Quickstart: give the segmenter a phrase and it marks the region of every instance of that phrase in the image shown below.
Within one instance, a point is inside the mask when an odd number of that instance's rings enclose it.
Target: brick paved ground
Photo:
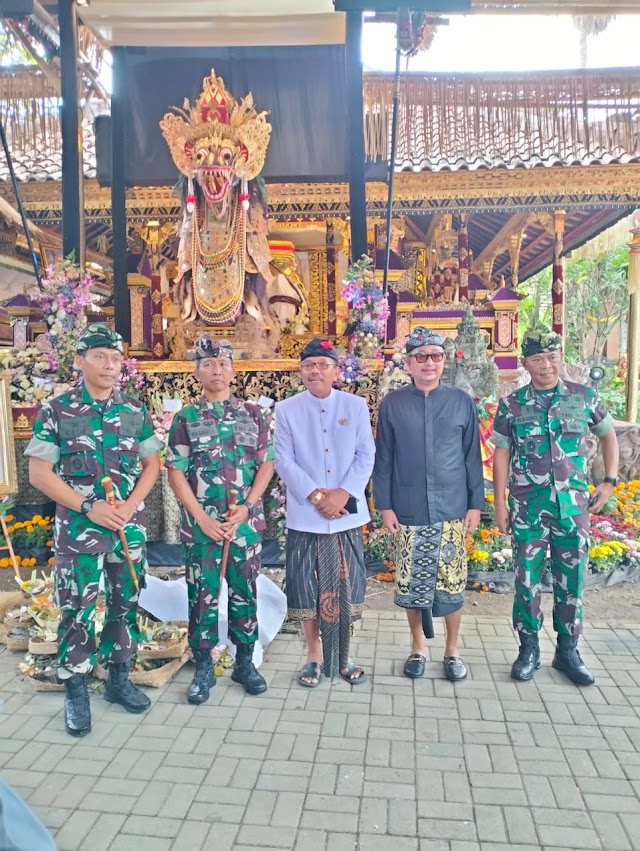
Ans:
[[[580,691],[551,670],[551,634],[543,635],[544,664],[532,684],[515,684],[508,675],[516,644],[511,628],[502,619],[467,616],[464,623],[464,653],[471,677],[454,688],[441,674],[442,635],[433,644],[426,678],[411,683],[400,674],[407,651],[407,632],[403,612],[368,612],[356,636],[354,656],[374,674],[366,685],[352,688],[342,681],[305,691],[292,681],[292,673],[302,662],[302,643],[296,636],[280,636],[270,648],[263,670],[271,685],[265,697],[249,698],[228,677],[219,682],[208,704],[194,708],[183,701],[192,668],[186,667],[164,691],[150,690],[154,705],[146,716],[132,716],[93,697],[93,734],[77,742],[64,734],[60,694],[35,694],[15,676],[16,654],[0,652],[0,693],[6,702],[0,720],[0,763],[2,777],[15,787],[53,830],[61,851],[183,851],[275,848],[314,851],[556,851],[563,849],[640,850],[640,624],[591,624],[582,648],[598,679],[597,686]]]

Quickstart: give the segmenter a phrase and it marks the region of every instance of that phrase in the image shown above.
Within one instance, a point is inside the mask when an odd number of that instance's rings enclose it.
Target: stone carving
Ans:
[[[476,400],[489,397],[495,392],[498,386],[498,370],[492,357],[487,357],[487,338],[483,333],[471,307],[467,305],[464,316],[458,327],[458,333],[454,345],[448,344],[444,347],[450,357],[453,349],[453,359],[451,363],[451,381],[453,385],[466,391]]]

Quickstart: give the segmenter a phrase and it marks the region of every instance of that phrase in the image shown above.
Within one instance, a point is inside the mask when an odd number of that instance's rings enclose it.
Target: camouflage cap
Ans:
[[[97,323],[88,325],[83,331],[79,337],[76,346],[76,352],[80,354],[91,349],[100,348],[114,349],[121,353],[124,353],[124,342],[122,336],[110,328],[106,325]]]
[[[428,345],[437,346],[444,348],[444,340],[441,335],[423,326],[416,326],[406,338],[406,350],[407,354],[420,347]]]
[[[310,357],[318,357],[323,356],[329,358],[338,363],[338,353],[333,343],[329,340],[318,338],[313,338],[302,351],[300,357],[301,362]]]
[[[552,332],[528,331],[523,335],[521,346],[522,357],[526,357],[538,354],[545,353],[560,352],[562,349],[562,340],[560,336]]]
[[[195,344],[195,359],[198,360],[208,358],[227,358],[233,361],[233,349],[231,343],[225,339],[213,339],[207,333],[198,339]]]

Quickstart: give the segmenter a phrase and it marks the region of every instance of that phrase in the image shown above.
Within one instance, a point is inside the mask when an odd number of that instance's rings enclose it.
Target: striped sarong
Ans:
[[[463,520],[453,520],[426,526],[401,526],[400,532],[395,535],[396,555],[396,573],[395,602],[400,608],[431,609],[434,617],[443,617],[462,608],[467,577],[467,561]]]
[[[323,674],[328,677],[335,676],[348,665],[352,622],[361,617],[366,583],[362,529],[358,528],[330,534],[318,534],[288,529],[286,555],[286,588],[289,618],[293,620],[310,620],[319,618],[323,652]]]

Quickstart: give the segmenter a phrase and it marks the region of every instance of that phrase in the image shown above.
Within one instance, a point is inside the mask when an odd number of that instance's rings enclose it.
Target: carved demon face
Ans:
[[[160,124],[164,137],[168,144],[175,164],[184,175],[197,181],[207,202],[220,205],[225,208],[230,189],[240,180],[250,180],[256,177],[263,168],[271,131],[265,112],[257,113],[251,94],[237,102],[224,85],[224,81],[212,71],[210,77],[203,79],[203,92],[192,107],[187,100],[182,108],[166,114]]]
[[[192,164],[196,179],[206,200],[212,203],[225,202],[230,188],[238,182],[238,167],[246,162],[248,154],[246,146],[229,138],[217,134],[206,136],[187,144],[185,153]]]

